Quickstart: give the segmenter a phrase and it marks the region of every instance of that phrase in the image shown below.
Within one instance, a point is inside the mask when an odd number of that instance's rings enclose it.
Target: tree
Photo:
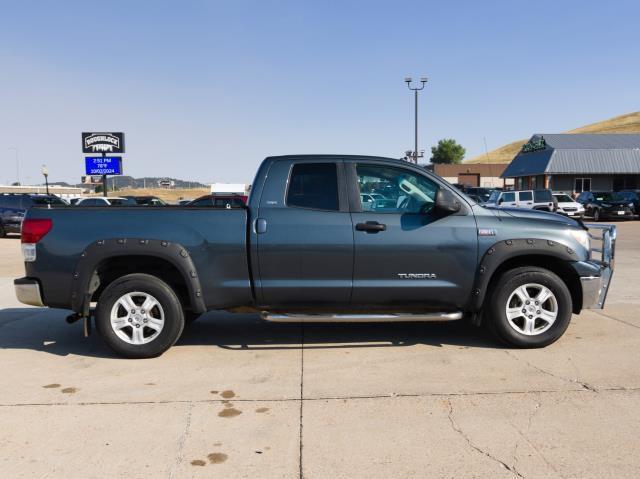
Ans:
[[[443,139],[439,141],[437,146],[431,148],[432,155],[431,160],[432,163],[443,164],[460,164],[466,152],[465,148],[460,145],[453,139]]]

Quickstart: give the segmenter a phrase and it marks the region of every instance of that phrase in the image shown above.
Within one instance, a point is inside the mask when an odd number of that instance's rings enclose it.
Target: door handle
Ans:
[[[255,226],[254,226],[256,234],[262,234],[266,233],[267,229],[267,223],[266,219],[262,218],[257,218],[255,221]]]
[[[368,233],[376,233],[380,231],[386,231],[386,225],[379,223],[375,221],[369,221],[364,223],[356,223],[356,231],[364,231]]]

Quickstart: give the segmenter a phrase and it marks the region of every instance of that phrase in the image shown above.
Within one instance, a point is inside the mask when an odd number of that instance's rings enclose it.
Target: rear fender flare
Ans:
[[[162,240],[151,240],[135,238],[113,238],[96,241],[88,246],[81,254],[76,264],[73,275],[71,293],[71,302],[72,310],[84,316],[88,316],[89,312],[91,297],[99,285],[96,271],[102,263],[110,258],[126,256],[146,256],[159,258],[167,261],[179,271],[187,287],[189,299],[194,312],[199,313],[206,312],[200,281],[194,264],[186,248],[178,243]]]

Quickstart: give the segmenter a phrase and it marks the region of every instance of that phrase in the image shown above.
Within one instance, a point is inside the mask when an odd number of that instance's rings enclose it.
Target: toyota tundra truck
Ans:
[[[551,344],[563,335],[573,315],[584,309],[603,308],[613,273],[616,232],[615,226],[591,225],[552,213],[530,210],[483,207],[428,170],[403,161],[378,157],[338,155],[304,155],[266,158],[259,168],[247,203],[224,208],[167,206],[162,208],[90,207],[53,207],[29,209],[22,226],[22,247],[27,275],[14,281],[18,300],[29,305],[70,309],[69,322],[82,319],[88,329],[93,323],[104,340],[117,353],[130,359],[160,356],[178,340],[186,323],[208,311],[257,312],[266,321],[299,322],[467,321],[471,325],[485,325],[510,347],[535,348]]]

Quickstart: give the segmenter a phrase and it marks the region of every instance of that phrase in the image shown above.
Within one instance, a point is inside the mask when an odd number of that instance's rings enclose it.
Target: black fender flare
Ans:
[[[508,239],[497,242],[487,249],[478,265],[468,311],[477,312],[481,310],[492,278],[497,269],[505,262],[516,257],[534,256],[544,256],[567,262],[581,261],[576,252],[565,244],[551,240],[530,238],[532,239]]]
[[[89,316],[90,302],[92,295],[100,284],[95,274],[99,265],[110,258],[126,256],[146,256],[159,258],[167,261],[171,264],[180,272],[187,287],[189,298],[193,312],[202,313],[206,312],[200,281],[194,264],[186,248],[178,243],[162,240],[157,240],[133,238],[112,238],[93,242],[81,253],[74,270],[71,291],[71,309],[83,316]]]

